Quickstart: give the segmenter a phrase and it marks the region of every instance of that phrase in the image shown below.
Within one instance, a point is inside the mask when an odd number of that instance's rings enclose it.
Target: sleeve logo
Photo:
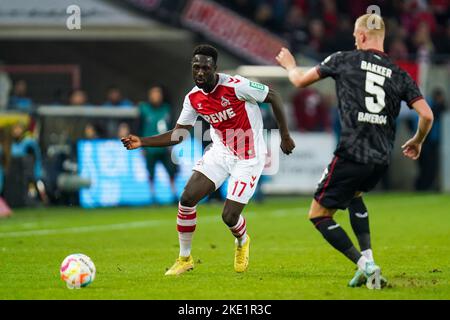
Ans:
[[[265,85],[264,85],[260,83],[250,81],[249,83],[250,87],[256,88],[256,89],[264,91],[265,89]]]

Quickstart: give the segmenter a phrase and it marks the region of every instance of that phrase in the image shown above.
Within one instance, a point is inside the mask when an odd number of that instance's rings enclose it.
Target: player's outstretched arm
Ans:
[[[288,76],[290,81],[294,86],[302,88],[308,86],[317,81],[321,79],[319,74],[316,68],[312,68],[306,72],[301,72],[297,67],[295,59],[289,50],[283,47],[276,57],[277,62],[284,68],[288,71]]]
[[[420,99],[412,104],[412,106],[416,111],[419,115],[419,119],[418,128],[416,134],[402,146],[404,156],[414,160],[417,160],[420,156],[422,145],[432,127],[433,122],[434,118],[433,113],[427,102],[423,99]]]
[[[162,134],[148,137],[139,137],[135,135],[129,135],[126,137],[120,138],[125,148],[129,150],[136,149],[142,147],[165,147],[174,145],[178,144],[182,142],[185,135],[193,126],[187,125],[182,125],[176,124],[175,128]]]
[[[266,98],[264,102],[270,103],[272,105],[272,109],[280,131],[281,140],[281,144],[280,146],[282,150],[285,154],[290,154],[295,147],[295,144],[291,137],[288,129],[287,122],[283,109],[282,101],[280,96],[277,92],[270,88]]]

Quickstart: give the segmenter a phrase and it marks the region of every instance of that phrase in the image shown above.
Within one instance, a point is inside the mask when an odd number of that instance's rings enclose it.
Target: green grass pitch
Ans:
[[[390,286],[380,291],[372,291],[365,288],[347,288],[347,283],[354,273],[354,267],[346,258],[329,246],[308,220],[309,198],[269,199],[265,204],[250,204],[245,210],[249,233],[252,238],[249,270],[242,275],[233,271],[234,239],[220,218],[222,204],[204,204],[198,206],[198,222],[193,244],[193,254],[196,265],[194,270],[178,277],[165,277],[164,272],[174,261],[178,253],[178,240],[175,226],[177,209],[173,207],[123,208],[85,210],[77,208],[24,209],[15,211],[13,217],[0,220],[0,299],[244,299],[450,299],[450,195],[433,195],[401,194],[381,195],[366,195],[365,200],[369,209],[374,255],[384,274],[390,281]],[[92,258],[97,268],[97,277],[91,285],[79,290],[69,290],[59,277],[59,266],[66,255],[81,252]],[[355,241],[350,226],[347,212],[339,211],[335,218]]]

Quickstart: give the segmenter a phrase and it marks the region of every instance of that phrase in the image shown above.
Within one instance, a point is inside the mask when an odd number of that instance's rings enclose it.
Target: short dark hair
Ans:
[[[210,45],[204,44],[200,45],[199,45],[194,49],[193,53],[193,57],[198,54],[208,56],[213,58],[215,64],[217,64],[218,54],[218,53],[217,49]]]

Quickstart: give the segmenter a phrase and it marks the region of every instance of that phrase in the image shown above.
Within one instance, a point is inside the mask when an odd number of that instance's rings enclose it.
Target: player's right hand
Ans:
[[[290,70],[296,68],[296,64],[295,59],[291,53],[288,49],[283,47],[280,51],[278,55],[276,57],[276,61],[284,68],[289,71]]]
[[[138,136],[134,135],[129,135],[121,138],[121,141],[128,151],[129,150],[138,149],[136,148],[142,147],[142,142],[140,138]]]
[[[404,156],[409,158],[413,160],[417,160],[419,157],[421,152],[422,144],[423,143],[418,142],[413,138],[409,140],[402,146]]]

